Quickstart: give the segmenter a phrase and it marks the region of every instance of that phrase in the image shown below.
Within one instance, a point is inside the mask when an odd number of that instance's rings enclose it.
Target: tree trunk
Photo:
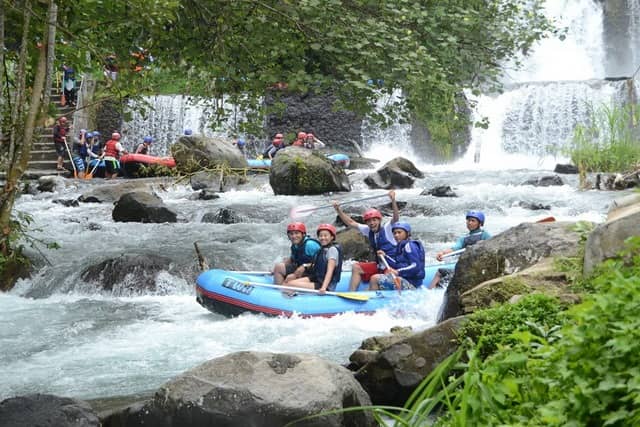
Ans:
[[[0,76],[4,75],[5,65],[5,30],[4,32],[5,24],[5,20],[4,5],[0,9]],[[4,88],[9,86],[5,86],[3,79],[1,77],[0,79],[3,83],[0,88],[0,119],[3,119],[7,102],[8,90],[6,94]],[[0,125],[0,151],[4,151],[2,146],[4,143],[4,127]],[[2,165],[0,161],[0,169]]]
[[[27,61],[28,50],[27,48],[30,20],[31,1],[25,0],[25,8],[22,45],[17,78],[18,83],[10,128],[10,152],[9,163],[7,167],[6,183],[0,194],[0,253],[5,256],[11,254],[12,250],[10,236],[13,230],[11,219],[11,215],[18,188],[18,182],[26,170],[33,141],[36,120],[41,115],[42,99],[47,71],[47,53],[43,45],[38,51],[38,61],[34,79],[31,89],[31,98],[28,105],[26,101],[27,86],[25,65]],[[45,38],[49,29],[45,28],[44,33]],[[24,112],[27,107],[26,118]]]
[[[42,103],[44,108],[47,109],[50,99],[50,93],[55,74],[54,72],[55,52],[55,42],[57,18],[57,6],[55,1],[51,1],[49,7],[47,24],[48,26],[48,31],[46,40],[47,52],[47,70],[45,84],[45,90]]]

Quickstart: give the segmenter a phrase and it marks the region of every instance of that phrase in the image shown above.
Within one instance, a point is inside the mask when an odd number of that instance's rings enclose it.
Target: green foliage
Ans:
[[[637,141],[638,123],[640,112],[637,105],[613,106],[604,104],[597,106],[589,105],[588,123],[575,126],[572,144],[564,150],[564,155],[569,155],[572,161],[579,169],[581,180],[581,184],[585,184],[586,172],[620,172],[625,171],[635,166],[640,158],[640,145]]]
[[[574,256],[568,257],[569,256],[554,258],[554,266],[557,270],[565,273],[570,281],[571,289],[575,292],[588,292],[590,293],[594,291],[593,287],[590,281],[583,278],[583,265],[586,243],[588,236],[594,227],[594,223],[586,221],[578,221],[572,226],[572,230],[579,234],[578,250]]]
[[[512,336],[513,332],[530,330],[530,324],[544,325],[547,329],[562,322],[562,307],[556,299],[542,294],[533,294],[525,297],[516,304],[506,304],[473,313],[457,334],[463,339],[467,337],[477,341],[477,353],[483,359],[494,353],[499,347],[515,342]]]

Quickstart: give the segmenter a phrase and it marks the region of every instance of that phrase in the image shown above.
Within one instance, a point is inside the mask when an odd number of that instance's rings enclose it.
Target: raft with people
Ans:
[[[348,291],[351,271],[343,271],[335,290],[319,295],[317,290],[273,284],[273,274],[266,272],[245,272],[216,269],[207,270],[198,276],[196,284],[196,301],[209,311],[227,316],[236,316],[246,312],[259,313],[268,315],[289,317],[296,314],[305,317],[328,317],[347,312],[370,314],[387,307],[393,302],[413,292],[426,292],[427,285],[440,268],[451,269],[455,268],[455,262],[425,266],[424,286],[416,290],[386,290],[368,291],[369,282],[362,282],[357,291]]]
[[[350,164],[350,158],[348,155],[341,153],[327,154],[326,157],[332,160],[342,167],[344,168],[348,168]],[[265,158],[259,158],[255,159],[247,159],[250,168],[257,169],[269,169],[271,166],[271,159]]]

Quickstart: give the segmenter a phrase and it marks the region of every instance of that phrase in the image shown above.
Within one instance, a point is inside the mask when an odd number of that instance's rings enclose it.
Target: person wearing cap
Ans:
[[[69,131],[68,121],[66,117],[63,116],[58,119],[57,123],[53,129],[53,139],[57,156],[57,171],[65,171],[64,166],[64,159],[67,154],[67,150],[66,146],[67,140],[67,134]]]
[[[233,143],[238,149],[242,154],[244,157],[245,155],[245,151],[246,143],[244,139],[243,138],[239,138]]]
[[[120,141],[121,137],[120,133],[116,132],[113,132],[110,140],[106,142],[103,150],[103,154],[105,163],[105,179],[111,179],[116,178],[119,170],[119,164],[118,160],[121,155],[127,153]]]
[[[415,289],[422,286],[425,275],[425,251],[421,242],[411,238],[411,227],[409,223],[405,222],[395,222],[391,227],[396,244],[394,252],[390,254],[380,250],[377,251],[377,255],[384,258],[389,268],[382,273],[372,275],[370,282],[369,290],[391,290],[396,289],[408,290]]]
[[[290,256],[275,265],[273,270],[274,284],[280,285],[284,283],[285,279],[290,279],[302,277],[305,272],[305,265],[311,262],[321,246],[318,241],[309,237],[306,231],[306,225],[301,222],[294,222],[287,225],[287,236],[291,244],[291,248]]]
[[[139,143],[136,148],[134,153],[137,154],[141,154],[148,155],[150,150],[150,146],[154,141],[153,137],[151,136],[146,136],[143,138],[143,142]]]
[[[391,201],[393,213],[392,220],[383,224],[382,221],[382,214],[379,210],[372,208],[366,210],[363,215],[364,224],[359,223],[342,211],[337,201],[333,201],[333,206],[336,212],[344,224],[351,228],[357,229],[361,234],[368,238],[372,250],[376,253],[381,250],[385,253],[391,253],[395,250],[396,242],[393,236],[391,225],[399,220],[399,211],[395,197],[395,191],[391,190],[388,194]],[[361,281],[366,281],[374,274],[383,271],[384,267],[380,266],[376,263],[354,263],[352,266],[352,274],[349,287],[350,291],[356,291]]]
[[[325,294],[326,291],[334,291],[341,277],[341,273],[343,257],[341,246],[335,242],[336,236],[336,228],[330,224],[320,224],[317,228],[317,238],[322,248],[315,255],[310,265],[307,270],[308,274],[302,277],[296,278],[292,276],[287,277],[285,283],[287,286],[298,287],[317,290],[320,295]]]

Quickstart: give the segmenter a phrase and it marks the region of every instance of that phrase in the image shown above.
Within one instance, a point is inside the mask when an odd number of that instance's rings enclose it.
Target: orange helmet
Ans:
[[[298,139],[302,139],[306,138],[307,134],[304,132],[299,132],[297,136]]]
[[[367,210],[363,213],[363,217],[364,221],[374,218],[382,219],[382,215],[381,212],[376,209],[372,208]]]
[[[321,230],[325,230],[329,232],[333,235],[334,239],[336,236],[336,229],[333,225],[324,223],[326,224],[320,224],[317,228],[317,233],[318,235]]]
[[[116,132],[113,132],[111,138],[114,140],[119,140],[121,137],[120,133]]]
[[[296,222],[288,224],[287,228],[287,232],[293,231],[297,231],[306,234],[306,227],[304,223],[300,222]]]

